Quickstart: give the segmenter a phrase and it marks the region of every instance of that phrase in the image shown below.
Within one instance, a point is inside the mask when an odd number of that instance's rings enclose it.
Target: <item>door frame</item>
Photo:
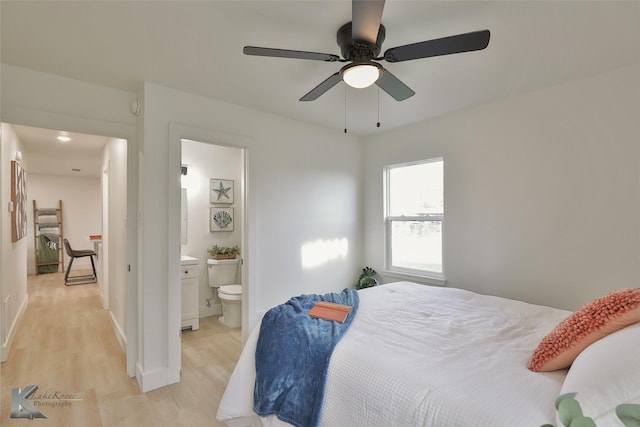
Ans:
[[[169,123],[169,165],[168,202],[169,206],[168,217],[168,257],[167,261],[168,293],[168,301],[178,301],[178,304],[168,304],[168,327],[167,331],[169,384],[179,381],[181,364],[180,319],[180,272],[181,222],[181,163],[182,140],[186,139],[216,145],[241,149],[242,167],[240,189],[240,201],[241,211],[240,220],[235,222],[241,226],[241,246],[243,250],[242,281],[244,291],[242,297],[242,331],[243,341],[248,336],[249,312],[255,312],[255,299],[253,289],[253,265],[251,257],[255,243],[248,218],[253,217],[249,195],[248,150],[251,138],[205,129]]]
[[[138,354],[138,282],[137,271],[138,225],[137,221],[138,203],[138,155],[137,126],[113,122],[73,116],[11,105],[2,108],[1,122],[12,124],[51,129],[59,129],[73,132],[104,136],[127,140],[127,271],[125,327],[126,341],[125,347],[126,361],[126,372],[129,377],[135,377]]]
[[[99,281],[101,291],[102,305],[104,309],[109,309],[109,270],[108,266],[110,261],[109,258],[109,249],[110,243],[108,238],[106,239],[102,238],[102,251],[98,260],[101,264],[100,269],[102,277]],[[101,179],[101,198],[102,204],[101,208],[102,220],[102,234],[104,237],[108,237],[109,227],[109,219],[108,214],[109,210],[110,198],[109,187],[110,189],[109,178],[110,160],[109,160],[106,167],[102,170]]]

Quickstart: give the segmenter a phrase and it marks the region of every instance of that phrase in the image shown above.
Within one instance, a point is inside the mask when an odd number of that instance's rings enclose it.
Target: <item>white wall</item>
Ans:
[[[0,340],[3,344],[3,351],[8,351],[8,349],[4,343],[4,335],[5,323],[4,319],[5,315],[5,311],[1,303],[0,306]],[[1,261],[0,264],[0,294],[4,293],[4,268]],[[2,162],[4,164],[5,158],[0,147],[0,174],[3,172]],[[0,241],[4,241],[3,224],[5,220],[0,220]],[[4,146],[2,126],[0,125],[0,146]],[[0,65],[0,95],[2,92],[2,68]],[[0,243],[0,259],[4,259],[3,255],[4,251]],[[2,122],[2,104],[0,101],[0,123]],[[2,369],[0,363],[0,374]],[[0,9],[0,19],[1,17],[1,8]]]
[[[5,323],[4,319],[5,315],[5,311],[1,303],[0,306],[0,340],[3,344],[3,350],[7,351],[4,342],[5,332],[4,334]],[[4,170],[2,166],[5,160],[1,146],[4,146],[2,127],[0,124],[0,174]],[[4,268],[1,261],[0,263],[0,296],[3,292],[4,286]],[[0,242],[4,241],[4,235],[3,231],[5,218],[0,221]],[[0,95],[2,92],[2,68],[0,65]],[[2,122],[2,104],[0,101],[0,123]],[[3,259],[3,249],[0,243],[0,259]],[[0,374],[2,369],[0,363]],[[0,19],[1,17],[1,7],[0,9]]]
[[[241,245],[241,187],[243,167],[241,150],[237,148],[227,147],[187,140],[182,141],[182,163],[188,166],[188,174],[181,177],[182,188],[187,188],[187,243],[181,246],[181,254],[199,258],[199,305],[200,317],[221,314],[220,302],[215,292],[208,285],[207,266],[206,261],[208,257],[207,249],[213,245],[228,246]],[[234,208],[234,231],[211,232],[209,220],[210,210],[212,206],[229,207]],[[210,204],[210,178],[230,180],[234,180],[234,204]],[[209,308],[206,300],[212,298]]]
[[[180,138],[204,141],[194,135],[206,130],[217,135],[214,142],[227,145],[239,144],[247,148],[247,232],[250,243],[242,252],[248,268],[249,327],[255,321],[258,310],[283,302],[293,295],[302,293],[336,291],[350,285],[360,268],[360,241],[361,147],[357,138],[341,134],[339,130],[329,130],[146,83],[144,93],[144,106],[141,119],[144,130],[144,164],[140,178],[144,191],[141,200],[145,232],[142,243],[143,305],[144,351],[142,365],[150,384],[177,380],[180,357],[178,344],[179,306],[168,301],[179,300],[180,187]],[[317,240],[343,238],[350,244],[348,257],[331,261],[312,269],[304,269],[300,258],[303,244]],[[188,131],[170,139],[171,126],[177,124]],[[158,328],[148,335],[148,325],[154,325]]]
[[[586,79],[452,114],[416,125],[368,138],[365,153],[365,238],[366,264],[381,271],[383,267],[383,231],[382,169],[384,165],[442,156],[445,160],[444,270],[449,286],[571,309],[617,288],[638,286],[640,266],[640,68],[639,64]]]
[[[57,208],[60,200],[62,201],[62,215],[63,235],[69,242],[72,248],[77,250],[88,249],[93,249],[93,243],[88,240],[88,235],[101,233],[101,190],[99,177],[79,177],[33,174],[27,173],[28,197],[28,218],[29,224],[27,238],[27,268],[28,274],[36,274],[35,267],[33,201],[35,199],[39,209],[50,208]],[[91,269],[89,257],[75,259],[71,271],[82,269]],[[64,268],[67,268],[70,258],[64,251]],[[28,159],[28,153],[24,156]]]
[[[24,152],[22,145],[11,126],[2,122],[1,126],[0,169],[1,178],[0,199],[0,211],[2,215],[0,238],[2,237],[1,243],[2,287],[0,294],[2,298],[0,301],[2,317],[0,335],[0,341],[0,361],[6,360],[12,339],[15,335],[17,324],[28,303],[27,286],[27,247],[28,235],[15,242],[12,242],[11,213],[7,208],[11,199],[11,161],[16,159],[16,151]],[[28,166],[27,159],[23,157],[20,163],[27,172],[28,177]],[[27,182],[27,196],[29,196],[30,189]]]
[[[108,179],[108,213],[107,218],[102,218],[102,210],[100,214],[102,221],[108,223],[107,230],[103,235],[103,242],[108,262],[108,271],[103,280],[109,280],[101,286],[108,286],[108,307],[119,342],[123,347],[126,340],[125,326],[126,310],[127,261],[127,196],[126,192],[127,184],[127,141],[122,139],[111,139],[106,145],[103,155],[103,171],[108,168],[108,175],[101,178]]]

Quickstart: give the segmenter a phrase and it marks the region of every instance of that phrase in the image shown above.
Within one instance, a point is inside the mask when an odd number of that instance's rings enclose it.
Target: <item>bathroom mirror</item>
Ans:
[[[183,245],[187,243],[187,188],[181,188],[181,244]]]

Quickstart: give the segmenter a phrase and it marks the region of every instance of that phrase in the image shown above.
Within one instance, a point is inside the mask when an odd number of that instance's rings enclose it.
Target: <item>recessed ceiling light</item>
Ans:
[[[65,143],[70,141],[71,139],[71,138],[67,136],[62,135],[57,137],[57,139],[61,142]]]

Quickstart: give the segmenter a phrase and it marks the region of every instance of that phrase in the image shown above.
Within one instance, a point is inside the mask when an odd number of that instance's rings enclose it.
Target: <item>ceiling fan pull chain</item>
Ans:
[[[344,86],[344,132],[346,135],[347,131],[347,89],[345,84]]]
[[[381,124],[380,123],[380,89],[381,88],[377,87],[377,111],[378,117],[377,124],[377,128],[380,128]]]

